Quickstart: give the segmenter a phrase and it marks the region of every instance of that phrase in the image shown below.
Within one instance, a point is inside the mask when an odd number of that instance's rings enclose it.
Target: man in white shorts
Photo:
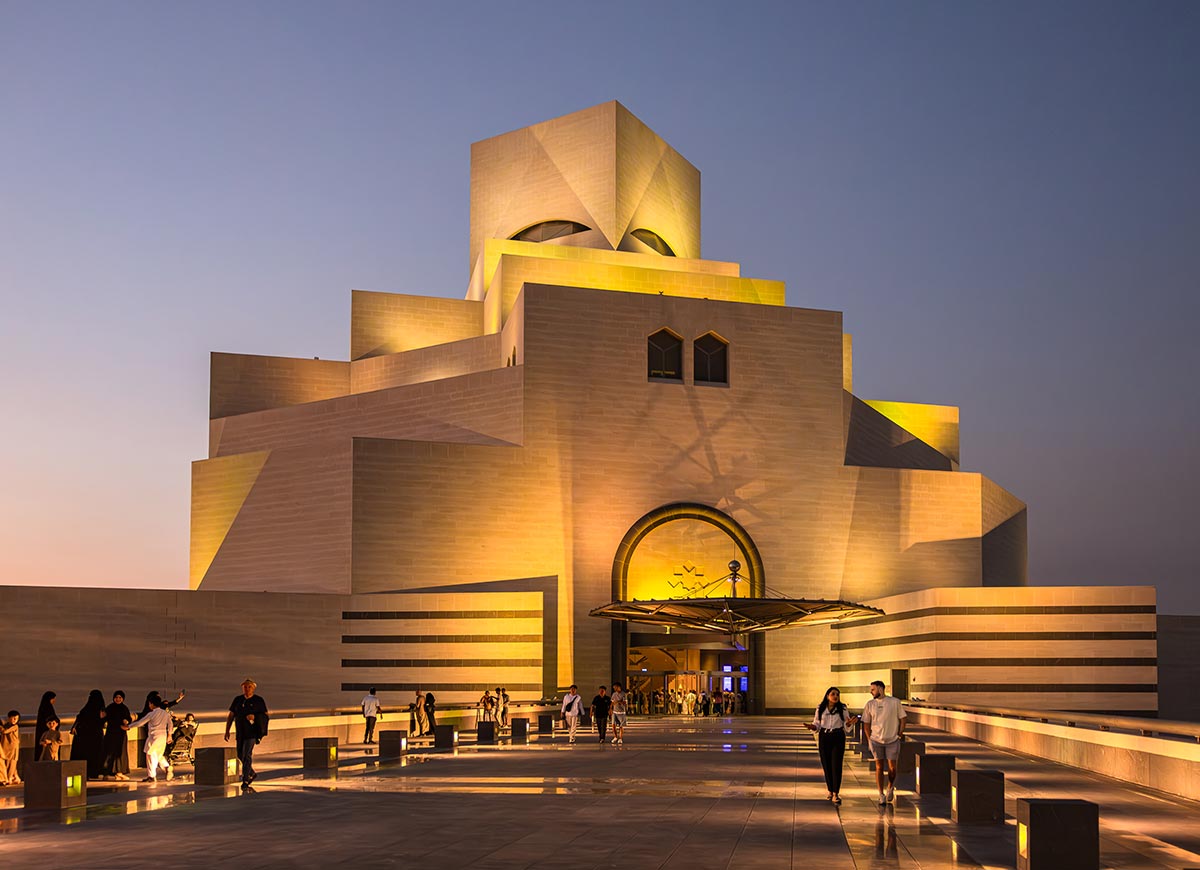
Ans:
[[[876,779],[879,792],[878,804],[883,805],[894,799],[894,786],[906,715],[902,705],[897,698],[886,696],[884,682],[876,680],[870,684],[871,699],[864,706],[861,718],[865,734],[876,762]],[[884,781],[884,771],[886,761],[888,784],[885,794]]]
[[[627,695],[623,692],[621,684],[615,683],[612,688],[612,693],[610,697],[613,732],[614,735],[611,742],[615,744],[623,744],[623,738],[627,717]]]

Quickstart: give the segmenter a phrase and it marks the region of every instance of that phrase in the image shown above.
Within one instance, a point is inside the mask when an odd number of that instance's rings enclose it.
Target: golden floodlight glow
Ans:
[[[338,754],[337,745],[329,746],[329,754],[330,760],[336,762]]]
[[[227,776],[232,777],[236,776],[237,770],[237,758],[229,758],[226,763]]]
[[[66,777],[65,781],[66,797],[80,797],[82,794],[82,777],[78,775]]]
[[[1029,837],[1027,825],[1023,822],[1018,822],[1018,853],[1021,858],[1028,860]]]
[[[952,812],[957,812],[957,786],[951,785],[951,808]]]

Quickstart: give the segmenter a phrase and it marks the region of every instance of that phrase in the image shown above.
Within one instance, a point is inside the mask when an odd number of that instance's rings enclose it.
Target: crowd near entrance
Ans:
[[[630,647],[626,671],[626,685],[630,687],[638,712],[655,715],[677,715],[710,716],[745,714],[750,709],[748,701],[752,688],[749,657],[745,650],[678,647],[647,647]]]

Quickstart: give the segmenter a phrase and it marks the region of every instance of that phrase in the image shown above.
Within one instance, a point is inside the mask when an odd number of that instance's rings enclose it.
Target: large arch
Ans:
[[[691,520],[707,523],[725,532],[734,542],[743,557],[750,583],[750,597],[762,597],[765,591],[764,570],[761,556],[752,538],[740,524],[726,513],[708,505],[681,502],[662,506],[646,514],[632,525],[617,547],[612,566],[612,596],[614,601],[626,600],[629,563],[640,541],[656,528],[674,521]]]
[[[748,569],[750,588],[749,597],[764,597],[766,587],[763,560],[755,542],[741,524],[719,509],[699,503],[677,502],[656,508],[637,520],[624,535],[614,555],[611,578],[613,601],[625,601],[630,561],[639,543],[656,528],[673,521],[690,520],[707,523],[723,531],[733,540]],[[751,658],[752,712],[763,713],[765,698],[765,638],[762,633],[754,633],[748,637],[748,650]],[[613,680],[624,679],[629,649],[629,630],[627,621],[614,621],[612,625],[611,663]]]

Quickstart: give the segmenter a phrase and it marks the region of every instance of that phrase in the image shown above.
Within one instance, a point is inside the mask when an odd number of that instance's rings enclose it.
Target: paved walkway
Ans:
[[[1015,825],[971,827],[950,824],[947,798],[900,793],[893,807],[877,806],[872,770],[852,756],[847,759],[842,807],[829,805],[812,739],[795,718],[672,718],[633,722],[624,746],[542,737],[525,746],[465,747],[454,754],[419,753],[382,765],[360,748],[346,749],[336,777],[306,778],[298,772],[299,754],[262,755],[255,792],[242,795],[236,787],[195,789],[188,781],[137,786],[92,784],[89,808],[60,815],[25,812],[16,789],[0,790],[0,859],[6,867],[79,867],[143,861],[150,851],[156,864],[177,868],[229,866],[242,870],[273,867],[437,868],[596,868],[705,870],[1014,867]],[[961,767],[996,767],[1007,771],[1010,815],[1017,796],[1081,796],[1101,804],[1102,867],[1151,869],[1200,866],[1200,805],[936,732],[913,729],[934,750],[955,752]]]

